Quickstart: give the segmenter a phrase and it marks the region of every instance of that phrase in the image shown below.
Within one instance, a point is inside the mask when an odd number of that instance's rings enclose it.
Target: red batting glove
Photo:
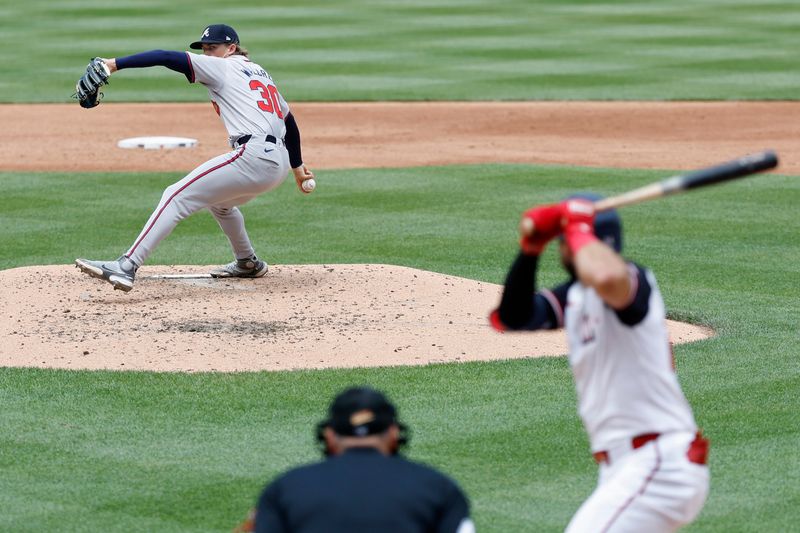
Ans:
[[[540,255],[543,251],[549,241],[561,233],[562,229],[562,207],[558,204],[550,204],[532,208],[524,212],[522,218],[520,225],[521,235],[520,245],[522,252],[526,255]]]
[[[585,245],[598,240],[594,233],[594,223],[595,209],[592,201],[584,199],[568,199],[560,204],[563,213],[564,229],[564,237],[567,244],[573,254],[574,254]]]

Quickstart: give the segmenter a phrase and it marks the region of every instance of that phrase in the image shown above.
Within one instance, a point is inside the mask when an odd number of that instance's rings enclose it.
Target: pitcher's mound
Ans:
[[[567,353],[563,331],[516,334],[494,332],[487,323],[487,315],[498,303],[502,286],[405,267],[386,265],[272,265],[266,277],[253,280],[221,280],[207,278],[208,266],[145,266],[139,272],[134,290],[127,294],[115,291],[109,283],[88,277],[71,266],[44,266],[17,268],[0,272],[0,311],[5,315],[0,323],[0,365],[92,369],[179,371],[243,371],[405,365],[560,355]],[[673,342],[688,342],[710,336],[710,330],[676,322],[669,322]],[[165,274],[199,275],[195,277],[153,278]]]

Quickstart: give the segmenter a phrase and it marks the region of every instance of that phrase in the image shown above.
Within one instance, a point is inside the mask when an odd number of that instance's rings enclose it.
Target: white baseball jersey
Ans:
[[[269,134],[279,139],[283,138],[286,130],[284,120],[289,112],[289,106],[279,92],[270,75],[260,66],[241,55],[235,55],[225,58],[187,53],[193,73],[193,81],[199,82],[207,87],[211,101],[225,126],[231,139],[235,139],[242,135],[251,134]]]
[[[648,311],[642,320],[633,325],[624,324],[617,312],[607,306],[594,290],[576,282],[568,289],[564,320],[569,344],[569,362],[572,368],[578,397],[579,412],[588,434],[593,451],[606,450],[635,436],[648,433],[695,432],[697,428],[689,405],[680,388],[674,369],[665,321],[665,307],[654,277],[650,271],[642,270],[650,287]],[[635,265],[629,264],[633,284],[632,295],[637,295],[639,270]]]

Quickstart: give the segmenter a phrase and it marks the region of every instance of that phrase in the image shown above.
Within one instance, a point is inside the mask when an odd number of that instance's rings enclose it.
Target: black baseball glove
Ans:
[[[90,62],[86,68],[85,72],[78,81],[76,85],[76,93],[72,96],[77,99],[83,108],[89,109],[99,105],[102,95],[99,91],[102,86],[108,84],[108,79],[110,75],[110,71],[102,59],[95,57]]]

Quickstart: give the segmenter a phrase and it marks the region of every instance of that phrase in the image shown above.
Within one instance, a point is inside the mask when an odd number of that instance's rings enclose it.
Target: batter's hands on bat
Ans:
[[[521,236],[520,245],[522,252],[526,255],[541,255],[548,242],[560,234],[562,230],[562,206],[558,204],[549,204],[532,208],[524,212],[520,224],[520,230]]]
[[[298,189],[305,194],[310,194],[310,192],[303,189],[302,183],[307,180],[315,177],[312,171],[304,164],[296,168],[292,169]]]
[[[564,237],[567,244],[574,253],[584,245],[593,240],[597,240],[594,234],[594,224],[595,210],[594,203],[589,200],[576,198],[563,201],[560,205],[560,209],[563,217],[563,225]]]

